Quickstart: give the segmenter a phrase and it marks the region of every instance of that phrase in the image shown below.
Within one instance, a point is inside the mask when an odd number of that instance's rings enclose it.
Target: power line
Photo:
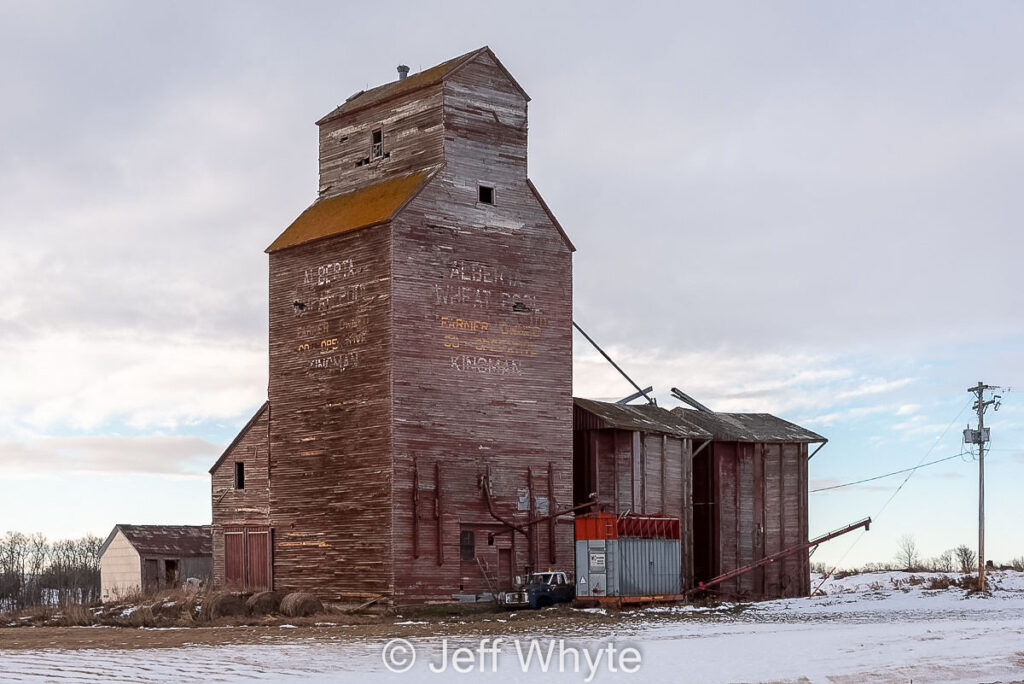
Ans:
[[[814,595],[836,571],[839,565],[860,541],[866,532],[866,530],[856,537],[843,554],[838,562],[825,575],[817,586],[812,590],[811,595]],[[906,477],[882,506],[872,519],[876,520],[903,488],[917,469],[924,466],[919,462],[918,466],[909,470]],[[930,454],[946,434],[952,425],[959,420],[964,411],[971,405],[971,401],[969,400],[935,440],[930,448],[922,457],[922,463]],[[949,456],[946,460],[951,460]]]
[[[813,493],[832,490],[852,486],[877,480],[900,474],[914,471],[918,469],[962,457],[963,454],[955,454],[955,455],[936,460],[909,468],[892,472],[885,474],[856,481],[810,490],[809,493]]]
[[[971,404],[971,400],[968,400],[957,415],[946,427],[933,443],[932,445],[922,458],[921,461],[928,457],[934,449],[944,437],[952,425],[958,421],[964,412]],[[911,470],[903,481],[892,494],[879,510],[874,519],[880,515],[900,492],[915,472],[915,470]]]

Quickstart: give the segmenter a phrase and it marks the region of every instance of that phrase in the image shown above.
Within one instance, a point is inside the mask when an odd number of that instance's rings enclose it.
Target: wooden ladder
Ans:
[[[497,599],[497,591],[496,587],[497,583],[496,579],[492,574],[486,560],[479,556],[475,556],[476,562],[482,573],[489,589],[492,595]]]

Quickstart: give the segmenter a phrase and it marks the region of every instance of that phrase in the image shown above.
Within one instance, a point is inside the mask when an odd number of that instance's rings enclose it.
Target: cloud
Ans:
[[[914,381],[910,377],[891,379],[855,372],[855,365],[867,369],[862,359],[847,359],[837,355],[804,353],[782,354],[770,352],[752,353],[730,348],[679,353],[656,348],[646,352],[634,346],[619,344],[608,348],[610,354],[641,386],[653,385],[661,403],[674,406],[678,403],[668,392],[673,385],[717,411],[768,412],[826,425],[838,421],[897,411],[901,403],[893,402],[862,404],[862,400],[883,398],[893,395]],[[581,396],[617,399],[632,393],[632,388],[604,359],[585,346],[577,346],[574,362],[574,392]]]
[[[87,472],[162,474],[168,475],[206,477],[206,472],[220,454],[223,447],[193,436],[152,436],[128,437],[113,435],[91,435],[70,437],[37,439],[28,442],[0,441],[0,470],[9,474],[45,474],[50,476]]]
[[[52,432],[89,432],[114,424],[134,430],[171,430],[212,420],[238,417],[266,398],[266,347],[263,339],[224,336],[220,338],[184,331],[170,336],[154,332],[111,329],[91,334],[72,330],[60,333],[49,332],[18,339],[0,339],[0,363],[5,381],[0,387],[0,434],[25,438]]]

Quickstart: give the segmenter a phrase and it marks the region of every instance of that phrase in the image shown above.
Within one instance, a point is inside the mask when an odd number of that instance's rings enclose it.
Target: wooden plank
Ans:
[[[270,518],[269,492],[270,486],[268,452],[270,411],[269,406],[261,411],[211,472],[211,492],[213,563],[213,583],[219,586],[226,584],[224,527],[258,524],[268,525]],[[235,488],[235,462],[244,463],[245,480],[243,489]]]

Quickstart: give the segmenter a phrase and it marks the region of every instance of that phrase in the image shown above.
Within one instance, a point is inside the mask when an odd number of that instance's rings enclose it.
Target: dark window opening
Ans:
[[[475,536],[473,531],[462,531],[460,534],[460,552],[461,560],[473,560],[475,557]]]
[[[371,136],[371,158],[374,159],[379,158],[383,156],[383,144],[382,129],[379,128],[372,131]]]
[[[235,462],[235,489],[244,489],[245,483],[244,462]]]
[[[485,204],[494,205],[494,187],[483,185],[479,185],[478,192],[479,190],[479,202]]]

